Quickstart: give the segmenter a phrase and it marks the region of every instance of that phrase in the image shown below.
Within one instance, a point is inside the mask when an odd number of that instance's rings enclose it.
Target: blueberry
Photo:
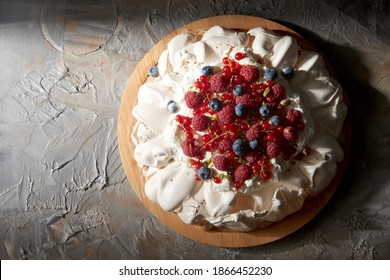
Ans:
[[[247,107],[243,104],[240,103],[235,106],[235,114],[240,117],[244,117],[246,115],[247,111]]]
[[[170,113],[177,113],[179,111],[179,107],[176,101],[172,100],[170,100],[167,104],[167,109],[168,109]]]
[[[275,115],[270,118],[270,122],[275,126],[277,126],[281,124],[281,120],[280,116],[276,115]]]
[[[277,78],[278,74],[276,70],[272,68],[267,69],[264,73],[263,77],[265,78],[263,79],[270,80],[275,80]]]
[[[210,179],[212,175],[212,172],[210,168],[203,166],[202,167],[198,169],[198,175],[201,179],[206,180]]]
[[[236,85],[233,89],[233,94],[236,96],[241,96],[244,92],[244,87],[241,85]]]
[[[287,79],[287,80],[292,78],[294,75],[294,69],[292,67],[288,66],[282,69],[282,71],[283,76]]]
[[[222,104],[221,100],[220,100],[217,98],[212,98],[209,103],[209,107],[214,111],[218,111],[222,109]]]
[[[232,145],[232,149],[235,154],[239,156],[244,155],[247,149],[247,146],[243,139],[238,139],[234,141]]]
[[[270,113],[270,107],[267,105],[262,105],[259,110],[260,115],[264,117],[268,116]]]
[[[205,76],[212,74],[213,72],[213,70],[211,66],[204,66],[201,70],[201,74],[203,75],[207,75]]]
[[[148,70],[148,75],[153,77],[157,77],[159,73],[158,70],[157,66],[150,66]]]
[[[249,144],[250,148],[254,150],[258,148],[259,147],[259,143],[258,140],[253,140],[249,142]]]

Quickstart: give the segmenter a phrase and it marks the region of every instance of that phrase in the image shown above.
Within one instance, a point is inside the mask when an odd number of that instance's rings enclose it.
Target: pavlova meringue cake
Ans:
[[[308,197],[318,195],[329,185],[337,170],[337,163],[343,160],[343,150],[338,142],[347,112],[342,89],[337,81],[330,75],[320,54],[314,51],[302,49],[293,36],[283,36],[260,27],[244,32],[216,26],[202,32],[184,32],[174,37],[160,56],[157,65],[151,65],[148,78],[139,89],[137,103],[132,112],[136,120],[131,139],[135,146],[134,157],[146,180],[144,191],[148,199],[158,204],[163,210],[176,213],[185,224],[201,224],[206,229],[225,227],[235,231],[248,231],[267,226],[299,210]]]

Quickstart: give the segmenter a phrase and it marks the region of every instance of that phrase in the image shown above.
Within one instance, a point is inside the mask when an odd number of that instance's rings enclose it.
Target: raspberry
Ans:
[[[272,92],[272,96],[273,98],[276,102],[280,101],[285,98],[286,93],[285,90],[281,84],[277,83],[271,88]]]
[[[226,152],[231,150],[233,142],[232,140],[228,140],[224,139],[220,141],[218,145],[218,150],[221,152]]]
[[[302,112],[294,109],[289,108],[288,110],[287,108],[286,116],[285,118],[288,123],[292,124],[292,125],[297,123],[301,120],[302,116]]]
[[[209,125],[210,121],[209,117],[208,117],[204,115],[195,115],[192,119],[192,127],[197,131],[203,131],[207,129]]]
[[[248,163],[252,164],[259,160],[259,154],[257,152],[253,151],[250,151],[245,154],[245,159]]]
[[[201,153],[200,147],[196,141],[192,139],[186,139],[181,143],[181,147],[183,151],[184,154],[189,157],[196,157],[200,155]]]
[[[236,103],[238,104],[242,104],[246,106],[251,107],[253,106],[253,100],[251,95],[247,94],[242,94],[244,95],[237,96],[236,99]]]
[[[193,109],[198,108],[202,106],[204,102],[205,96],[201,93],[194,91],[190,91],[186,93],[184,97],[185,102],[188,108]]]
[[[247,132],[246,132],[245,136],[248,141],[258,140],[260,137],[262,131],[262,127],[261,124],[256,124],[252,126],[251,126]]]
[[[252,174],[252,170],[249,166],[245,164],[241,164],[235,169],[234,174],[234,178],[235,182],[239,182],[242,183],[250,178]]]
[[[226,156],[220,155],[213,155],[212,158],[212,162],[216,169],[220,170],[221,171],[227,171],[230,167],[230,161]]]
[[[228,85],[229,81],[220,74],[212,75],[209,81],[210,85],[209,90],[212,92],[221,92],[225,91]]]
[[[226,124],[228,123],[232,123],[234,122],[236,117],[235,114],[235,107],[233,104],[229,104],[223,107],[223,109],[219,112],[218,113],[218,117],[221,122]]]
[[[281,150],[281,146],[278,142],[274,141],[269,141],[271,142],[267,142],[267,144],[266,151],[268,156],[272,158],[275,158],[280,154]]]
[[[244,77],[244,78],[248,83],[252,83],[256,81],[259,77],[260,75],[259,71],[257,67],[253,65],[243,65],[240,70],[240,75]]]
[[[291,126],[287,126],[289,127],[284,128],[283,133],[283,137],[288,141],[292,142],[296,140],[298,136],[298,132],[297,129]]]

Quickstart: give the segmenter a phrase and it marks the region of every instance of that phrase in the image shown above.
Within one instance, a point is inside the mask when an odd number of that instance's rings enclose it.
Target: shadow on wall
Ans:
[[[390,4],[388,0],[377,0],[375,1],[359,0],[352,1],[348,0],[325,0],[326,4],[335,9],[342,12],[345,15],[353,19],[358,22],[369,30],[371,34],[376,34],[377,38],[386,44],[390,46]]]

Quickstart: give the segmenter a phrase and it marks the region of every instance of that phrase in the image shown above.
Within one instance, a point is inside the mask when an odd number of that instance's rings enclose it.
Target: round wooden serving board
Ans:
[[[156,204],[148,200],[144,192],[145,180],[133,156],[135,147],[131,140],[131,134],[136,121],[132,114],[132,109],[136,104],[139,87],[143,84],[147,76],[148,68],[152,65],[156,65],[160,55],[166,48],[167,43],[175,36],[186,30],[196,31],[206,30],[215,25],[238,30],[247,30],[257,27],[263,27],[281,34],[294,36],[302,47],[306,49],[314,49],[312,45],[297,33],[282,25],[262,18],[237,15],[229,15],[208,18],[191,23],[176,30],[164,38],[149,51],[137,66],[132,75],[122,98],[118,119],[118,140],[121,159],[127,176],[136,194],[149,211],[172,230],[193,240],[211,245],[225,247],[246,247],[259,245],[275,241],[288,235],[305,225],[321,210],[330,199],[340,182],[346,167],[349,151],[351,131],[350,118],[345,122],[344,137],[343,147],[345,152],[345,160],[339,164],[338,171],[330,186],[318,196],[307,200],[301,210],[274,224],[267,228],[248,232],[235,232],[225,229],[210,230],[206,231],[197,226],[184,224],[174,212],[167,213]]]

